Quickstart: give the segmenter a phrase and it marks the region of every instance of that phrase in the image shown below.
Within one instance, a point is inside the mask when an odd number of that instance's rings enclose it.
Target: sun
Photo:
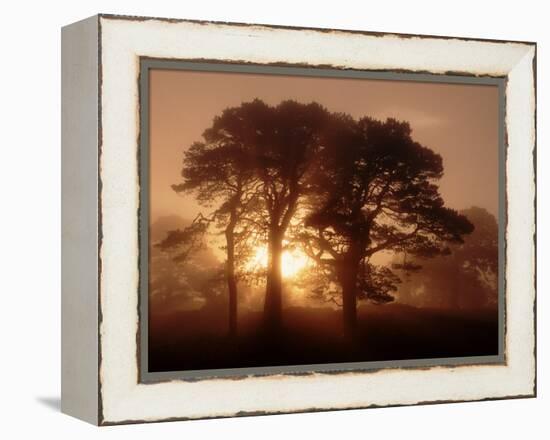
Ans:
[[[302,251],[294,249],[294,250],[285,250],[282,255],[281,268],[282,276],[285,278],[293,278],[310,264],[309,258]],[[250,269],[260,267],[264,268],[267,267],[268,259],[268,253],[266,247],[258,247],[253,257],[248,265]]]
[[[303,252],[296,250],[291,251],[284,251],[282,255],[282,265],[281,269],[283,277],[288,278],[292,278],[307,267],[310,262],[307,256]]]

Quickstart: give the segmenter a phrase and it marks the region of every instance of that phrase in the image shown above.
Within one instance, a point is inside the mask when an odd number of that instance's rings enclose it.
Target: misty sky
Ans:
[[[194,141],[201,140],[201,133],[211,124],[213,117],[229,106],[236,106],[259,97],[272,106],[288,98],[305,103],[316,101],[332,111],[349,113],[356,118],[367,115],[379,118],[392,117],[410,122],[415,140],[442,155],[445,174],[439,183],[441,192],[447,206],[458,210],[474,206],[484,207],[497,217],[498,210],[498,87],[492,86],[437,84],[402,81],[324,78],[195,72],[176,70],[152,70],[150,78],[150,208],[151,222],[160,216],[175,214],[190,220],[202,209],[189,197],[176,194],[169,186],[180,181],[183,153]]]

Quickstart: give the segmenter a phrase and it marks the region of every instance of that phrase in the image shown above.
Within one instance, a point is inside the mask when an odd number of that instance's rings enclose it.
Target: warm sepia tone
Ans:
[[[149,372],[262,366],[496,355],[498,351],[497,281],[498,277],[498,89],[494,86],[195,72],[176,70],[152,70],[150,76],[150,151]]]

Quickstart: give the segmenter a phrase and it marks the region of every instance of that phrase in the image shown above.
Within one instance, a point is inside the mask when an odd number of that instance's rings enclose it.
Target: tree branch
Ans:
[[[409,239],[415,236],[420,229],[420,225],[418,223],[414,230],[404,236],[397,238],[390,239],[379,245],[374,247],[375,248],[368,249],[365,255],[370,257],[375,253],[388,248],[404,242]]]

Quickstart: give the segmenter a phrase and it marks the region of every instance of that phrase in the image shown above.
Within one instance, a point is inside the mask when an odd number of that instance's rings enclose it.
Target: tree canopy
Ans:
[[[412,140],[410,124],[392,119],[381,121],[367,117],[357,120],[341,114],[334,121],[321,154],[321,159],[312,180],[312,193],[309,212],[305,221],[306,230],[301,237],[309,254],[320,264],[330,266],[332,276],[341,284],[345,321],[352,332],[355,325],[357,297],[382,302],[390,301],[389,291],[396,290],[397,277],[390,268],[377,266],[369,261],[375,254],[384,251],[406,251],[414,255],[433,256],[448,251],[448,243],[461,243],[463,235],[472,232],[473,226],[466,217],[445,206],[436,182],[443,174],[442,156]]]

